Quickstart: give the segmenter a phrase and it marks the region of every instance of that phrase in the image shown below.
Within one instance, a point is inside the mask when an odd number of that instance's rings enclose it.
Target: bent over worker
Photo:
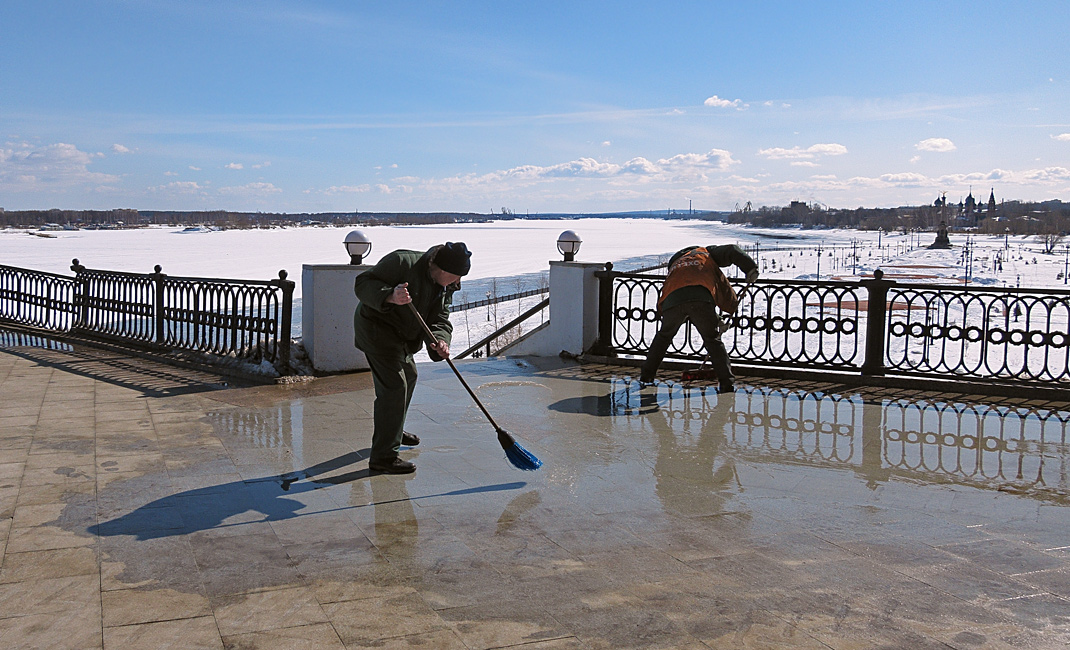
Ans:
[[[471,253],[462,242],[448,242],[425,251],[399,250],[387,254],[372,268],[357,276],[354,289],[360,303],[354,314],[354,343],[366,355],[372,374],[375,393],[372,443],[369,466],[371,470],[390,473],[409,473],[415,471],[416,465],[399,457],[400,445],[413,446],[420,444],[418,436],[404,431],[405,421],[417,379],[417,369],[413,356],[426,341],[421,325],[407,304],[411,302],[427,324],[436,340],[434,344],[427,343],[428,354],[434,362],[449,358],[452,333],[449,312],[453,294],[459,287],[460,278],[469,272]]]
[[[722,246],[690,247],[680,250],[670,258],[668,272],[658,304],[661,326],[651,343],[647,358],[641,369],[640,383],[652,383],[670,344],[685,321],[690,320],[700,334],[719,382],[718,393],[734,392],[734,377],[726,350],[721,338],[721,319],[717,312],[717,306],[728,312],[734,312],[738,304],[737,296],[720,268],[734,265],[746,274],[746,282],[753,282],[758,276],[757,264],[735,244]]]

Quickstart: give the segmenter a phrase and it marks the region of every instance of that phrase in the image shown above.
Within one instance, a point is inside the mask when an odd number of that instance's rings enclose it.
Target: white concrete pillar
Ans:
[[[369,368],[364,353],[354,346],[353,317],[358,301],[354,292],[354,282],[357,275],[373,266],[344,264],[312,265],[304,264],[302,276],[302,336],[305,349],[315,370],[326,372],[342,372]]]
[[[551,261],[549,282],[550,294],[550,334],[552,342],[550,354],[556,355],[563,351],[577,355],[586,351],[594,344],[598,334],[598,280],[593,273],[605,268],[605,263]]]

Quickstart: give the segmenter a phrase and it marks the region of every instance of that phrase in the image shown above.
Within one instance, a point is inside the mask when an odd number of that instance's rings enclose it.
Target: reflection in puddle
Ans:
[[[231,409],[208,412],[208,417],[218,434],[230,437],[235,437],[252,446],[259,449],[300,448],[302,426],[301,417],[302,405],[298,402],[286,402],[273,407],[256,409]]]
[[[740,388],[732,397],[705,390],[677,386],[641,389],[628,380],[612,380],[609,395],[559,401],[556,408],[618,418],[647,417],[654,409],[663,412],[677,435],[715,425],[726,436],[726,449],[738,459],[852,469],[872,487],[893,478],[952,483],[1019,493],[1061,501],[1070,496],[1070,410],[1027,406],[997,399],[969,404],[928,399],[864,400],[859,394],[832,394],[780,388]]]

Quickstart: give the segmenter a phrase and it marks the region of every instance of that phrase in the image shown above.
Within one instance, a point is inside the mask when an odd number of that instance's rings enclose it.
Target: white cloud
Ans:
[[[203,192],[205,188],[193,181],[176,181],[160,186],[150,187],[149,191],[155,193],[188,194],[199,194]]]
[[[239,163],[228,163],[225,167],[226,169],[237,170],[242,170],[243,168],[243,164]]]
[[[706,106],[718,108],[740,108],[742,102],[738,99],[732,100],[722,99],[715,94],[704,101],[704,105]]]
[[[611,145],[611,141],[607,140],[601,143],[601,146],[606,147],[610,147]]]
[[[351,186],[332,186],[327,188],[323,193],[330,195],[345,194],[362,193],[370,191],[371,186],[367,184],[361,184],[363,185]]]
[[[1052,135],[1051,138],[1057,141],[1070,142],[1070,133],[1064,133],[1057,135]]]
[[[1058,182],[1064,182],[1070,180],[1070,170],[1062,167],[1050,167],[1045,169],[1031,170],[1022,173],[1024,179],[1029,181],[1045,183]]]
[[[945,138],[929,138],[916,143],[915,148],[920,151],[941,152],[949,152],[957,149],[953,142]]]
[[[116,143],[111,146],[111,150],[115,153],[122,154],[132,153],[130,149],[120,144]]]
[[[622,167],[622,171],[628,173],[644,175],[652,175],[659,172],[659,167],[645,158],[641,157],[636,157],[626,162]]]
[[[220,187],[218,193],[222,195],[239,196],[256,196],[279,193],[283,191],[271,183],[263,182],[255,182],[240,186]]]
[[[909,172],[889,174],[880,175],[879,179],[884,182],[899,185],[917,186],[921,185],[925,185],[929,183],[929,179],[925,175]]]
[[[190,170],[197,171],[201,171],[201,168],[199,167],[194,166],[190,165],[189,168]]]
[[[805,167],[816,167],[820,166],[816,163],[811,161],[794,161],[790,163],[790,166]]]
[[[165,176],[169,176],[169,177],[178,175],[178,173],[170,171],[165,171],[164,174]]]
[[[0,149],[0,188],[10,191],[51,190],[56,191],[89,184],[105,184],[118,182],[118,176],[89,171],[88,166],[96,156],[79,150],[72,144],[60,143],[44,146],[36,146],[25,143],[16,143],[9,149]]]
[[[776,148],[762,149],[758,151],[758,155],[771,159],[800,159],[804,160],[813,159],[822,156],[832,156],[843,155],[849,152],[844,145],[833,143],[819,143],[804,149],[797,146],[790,149],[780,148]]]
[[[667,159],[658,159],[657,164],[667,171],[686,169],[701,169],[707,171],[726,171],[730,166],[740,162],[733,159],[730,152],[720,149],[713,149],[703,154],[679,154]]]
[[[252,165],[253,170],[254,169],[259,169],[268,167],[272,164],[271,163],[270,161],[265,161],[265,162],[257,164]]]
[[[551,165],[525,165],[481,174],[473,173],[441,178],[426,179],[411,176],[399,177],[374,186],[332,186],[322,191],[326,194],[373,191],[383,194],[411,194],[418,191],[436,196],[449,196],[454,200],[462,196],[484,197],[521,191],[542,191],[547,200],[564,201],[577,190],[586,191],[588,197],[613,196],[619,198],[625,193],[633,193],[636,200],[653,195],[667,198],[684,184],[689,184],[692,190],[704,186],[711,175],[728,170],[738,163],[727,150],[713,149],[707,152],[679,154],[654,161],[641,157],[635,157],[622,164],[585,157]],[[641,193],[637,185],[644,187]]]
[[[912,157],[911,157],[909,161],[912,165],[920,161],[921,157],[920,155],[916,155]]]

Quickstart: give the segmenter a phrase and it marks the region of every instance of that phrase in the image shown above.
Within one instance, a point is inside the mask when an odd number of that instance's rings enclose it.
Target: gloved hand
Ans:
[[[759,276],[759,272],[757,268],[754,268],[746,274],[746,282],[749,283],[754,282]]]

